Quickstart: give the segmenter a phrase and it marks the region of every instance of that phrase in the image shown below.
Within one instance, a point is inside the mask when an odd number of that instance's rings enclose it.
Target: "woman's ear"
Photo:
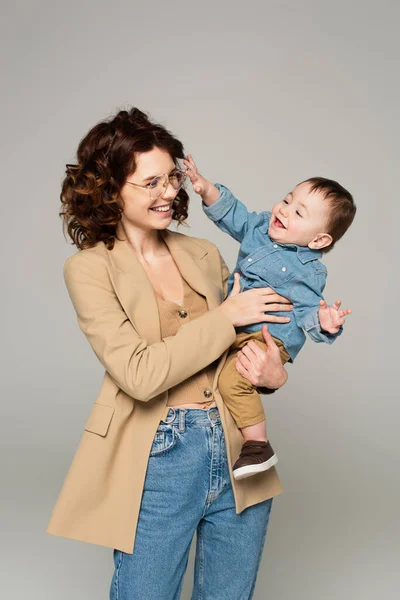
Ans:
[[[308,245],[309,248],[314,249],[320,250],[332,244],[333,240],[332,236],[330,234],[326,233],[320,233],[315,236],[315,237]]]

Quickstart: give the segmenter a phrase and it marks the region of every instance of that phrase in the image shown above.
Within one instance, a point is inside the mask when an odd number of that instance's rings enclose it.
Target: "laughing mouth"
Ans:
[[[158,206],[150,208],[150,210],[152,210],[156,212],[167,212],[170,210],[171,206],[169,203],[168,205]]]
[[[277,216],[276,218],[275,216],[274,220],[273,225],[278,228],[281,228],[286,229],[286,228]]]

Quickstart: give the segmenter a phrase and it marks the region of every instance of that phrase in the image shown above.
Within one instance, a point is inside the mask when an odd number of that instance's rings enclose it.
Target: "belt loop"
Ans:
[[[170,407],[167,414],[165,419],[163,420],[165,424],[169,424],[173,422],[176,416],[176,409],[172,407]],[[173,418],[166,420],[168,417],[169,410],[172,410],[173,412],[174,413],[170,416]]]
[[[184,408],[180,408],[179,411],[179,426],[178,431],[182,433],[185,431],[185,415],[186,411]]]

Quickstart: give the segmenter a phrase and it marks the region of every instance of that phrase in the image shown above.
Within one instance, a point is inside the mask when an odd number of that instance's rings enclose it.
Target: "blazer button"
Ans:
[[[181,318],[186,318],[188,314],[186,310],[180,310],[179,313],[178,313]]]
[[[211,390],[207,389],[203,391],[203,393],[206,398],[209,398],[213,396],[213,394]]]

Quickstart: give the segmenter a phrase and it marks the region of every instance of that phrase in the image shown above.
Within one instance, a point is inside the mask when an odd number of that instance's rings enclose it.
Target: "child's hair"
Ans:
[[[77,151],[77,164],[67,164],[60,197],[62,205],[59,215],[63,220],[63,227],[76,246],[80,249],[90,248],[100,241],[104,242],[109,250],[113,249],[117,226],[123,211],[123,203],[120,197],[120,191],[128,176],[136,170],[135,154],[149,151],[156,147],[168,152],[175,164],[185,156],[182,143],[162,126],[149,120],[148,116],[137,108],[128,110],[121,110],[114,116],[95,125],[80,142]],[[188,215],[189,196],[182,187],[173,202],[172,218],[180,223],[184,222]]]
[[[323,193],[325,199],[329,204],[329,213],[326,230],[332,237],[332,244],[322,249],[322,253],[326,253],[333,249],[335,244],[344,234],[353,222],[356,212],[356,207],[352,195],[342,186],[336,181],[321,177],[312,177],[301,183],[308,183],[311,185],[310,192],[318,191]]]

